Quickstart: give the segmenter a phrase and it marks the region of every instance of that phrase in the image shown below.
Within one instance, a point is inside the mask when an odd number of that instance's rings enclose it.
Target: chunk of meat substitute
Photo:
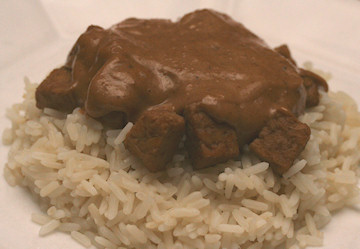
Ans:
[[[97,50],[95,50],[104,34],[104,30],[100,27],[94,26],[90,26],[79,38],[68,55],[67,62],[60,68],[53,70],[39,86],[36,91],[36,103],[38,108],[51,108],[68,113],[73,111],[77,107],[82,107],[85,100],[89,83],[103,62],[100,58],[96,59],[98,56]]]
[[[233,159],[239,155],[239,145],[238,145],[236,133],[232,127],[224,123],[217,123],[206,114],[198,110],[193,105],[185,110],[184,115],[186,122],[186,146],[194,168],[199,169],[211,166],[221,162],[225,162],[230,159]]]
[[[298,121],[296,117],[289,114],[287,115],[283,113],[277,113],[274,118],[270,119],[261,131],[258,138],[253,141],[250,145],[250,149],[258,155],[263,160],[269,162],[269,163],[273,170],[279,174],[285,173],[292,165],[294,161],[303,150],[310,137],[310,128],[305,124]]]
[[[38,108],[43,108],[47,107],[55,109],[66,112],[71,112],[77,105],[77,100],[71,89],[73,85],[72,82],[71,70],[63,66],[63,67],[53,70],[47,77],[39,86],[36,91],[36,104]]]
[[[163,169],[172,159],[180,141],[184,134],[184,119],[175,113],[175,112],[159,110],[150,110],[143,113],[129,132],[124,142],[125,146],[133,155],[137,156],[148,169],[153,172]]]

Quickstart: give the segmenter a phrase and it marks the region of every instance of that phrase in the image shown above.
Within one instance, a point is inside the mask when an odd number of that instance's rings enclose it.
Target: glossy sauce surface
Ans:
[[[78,106],[83,106],[88,115],[97,118],[107,115],[124,115],[126,120],[135,122],[145,110],[162,108],[182,114],[185,108],[191,105],[196,105],[215,120],[229,124],[237,132],[239,144],[244,144],[254,138],[274,112],[278,109],[284,109],[297,115],[305,109],[306,93],[298,69],[287,59],[268,47],[263,41],[244,27],[227,16],[211,10],[201,10],[187,14],[176,22],[160,19],[147,20],[130,18],[106,30],[96,26],[90,26],[86,32],[80,36],[69,55],[65,66],[71,71],[71,81],[65,88],[74,95]]]

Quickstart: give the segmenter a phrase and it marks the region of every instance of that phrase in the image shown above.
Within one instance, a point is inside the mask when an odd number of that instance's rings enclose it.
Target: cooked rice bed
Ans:
[[[323,233],[319,230],[331,220],[331,212],[358,201],[359,191],[357,184],[358,180],[360,117],[355,102],[344,93],[321,93],[321,101],[319,105],[306,111],[299,119],[311,127],[312,135],[304,151],[283,178],[276,176],[266,162],[262,162],[245,148],[240,161],[233,161],[200,171],[193,171],[186,155],[181,147],[166,171],[154,174],[150,173],[124,148],[122,141],[131,127],[131,122],[122,130],[109,130],[97,121],[83,115],[79,108],[67,116],[49,108],[42,111],[35,107],[34,92],[37,84],[27,83],[24,102],[13,106],[7,113],[12,122],[12,128],[4,132],[3,140],[7,145],[12,143],[4,173],[6,179],[11,186],[20,185],[28,188],[38,197],[45,214],[32,214],[32,220],[41,225],[40,235],[45,235],[56,230],[67,232],[78,242],[87,248],[92,244],[99,248],[272,248],[279,246],[292,249],[309,246],[322,245]]]

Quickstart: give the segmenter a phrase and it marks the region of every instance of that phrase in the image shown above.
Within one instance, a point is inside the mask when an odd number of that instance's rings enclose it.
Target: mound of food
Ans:
[[[201,10],[186,15],[177,22],[171,22],[167,20],[150,20],[128,19],[106,30],[96,26],[91,26],[79,38],[72,49],[64,66],[52,71],[36,90],[36,99],[38,108],[51,108],[70,113],[77,107],[81,107],[87,115],[101,120],[115,128],[123,128],[129,121],[136,124],[125,140],[125,147],[140,159],[145,166],[153,172],[164,169],[165,165],[171,161],[182,137],[186,134],[185,146],[195,168],[200,169],[237,158],[243,146],[254,140],[263,129],[262,136],[280,121],[285,130],[277,129],[276,135],[256,140],[251,147],[254,152],[270,163],[274,170],[281,174],[287,170],[303,149],[310,136],[310,129],[295,118],[306,108],[317,105],[319,101],[318,86],[327,91],[327,83],[320,77],[303,69],[298,69],[291,58],[289,50],[284,45],[272,50],[259,38],[244,27],[227,16],[210,10]],[[271,150],[275,145],[277,152]]]
[[[73,238],[86,247],[93,245],[99,248],[274,248],[295,248],[322,245],[323,235],[319,229],[331,220],[331,212],[357,202],[359,197],[358,182],[360,116],[354,101],[344,93],[329,93],[325,80],[314,73],[297,67],[285,45],[272,50],[258,37],[226,15],[209,10],[201,10],[186,15],[178,21],[128,19],[106,30],[96,26],[90,26],[74,45],[64,66],[52,71],[40,85],[27,83],[24,102],[13,106],[8,112],[13,128],[4,132],[3,141],[11,146],[4,174],[9,184],[27,187],[38,197],[46,214],[32,214],[32,220],[42,225],[39,235],[45,235],[55,230],[69,232]]]

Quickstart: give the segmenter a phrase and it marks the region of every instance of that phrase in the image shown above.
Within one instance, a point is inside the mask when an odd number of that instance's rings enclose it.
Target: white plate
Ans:
[[[360,0],[319,0],[315,1],[305,0],[286,1],[280,0],[262,1],[258,0],[228,1],[124,1],[112,0],[101,1],[81,0],[73,1],[67,0],[59,1],[13,0],[11,1],[0,1],[0,122],[0,132],[11,124],[5,119],[5,109],[20,101],[24,90],[23,77],[27,76],[33,81],[40,82],[51,69],[62,64],[65,60],[67,53],[76,39],[86,28],[89,24],[96,24],[105,27],[131,16],[148,18],[153,17],[174,19],[197,8],[213,8],[227,13],[237,20],[243,23],[272,46],[285,43],[289,45],[295,59],[300,65],[307,60],[311,60],[319,68],[332,73],[333,78],[329,83],[331,90],[342,90],[348,93],[360,103]],[[8,186],[1,173],[0,182],[0,249],[17,249],[21,248],[52,249],[65,248],[72,249],[81,247],[66,234],[55,233],[43,238],[38,237],[39,226],[31,222],[30,213],[39,211],[37,204],[33,201],[28,192],[18,187],[14,188]],[[344,210],[336,214],[331,222],[325,229],[325,248],[330,249],[349,248],[353,249],[360,248],[360,216],[359,207]],[[0,171],[3,172],[3,166],[6,161],[7,148],[0,145]]]

